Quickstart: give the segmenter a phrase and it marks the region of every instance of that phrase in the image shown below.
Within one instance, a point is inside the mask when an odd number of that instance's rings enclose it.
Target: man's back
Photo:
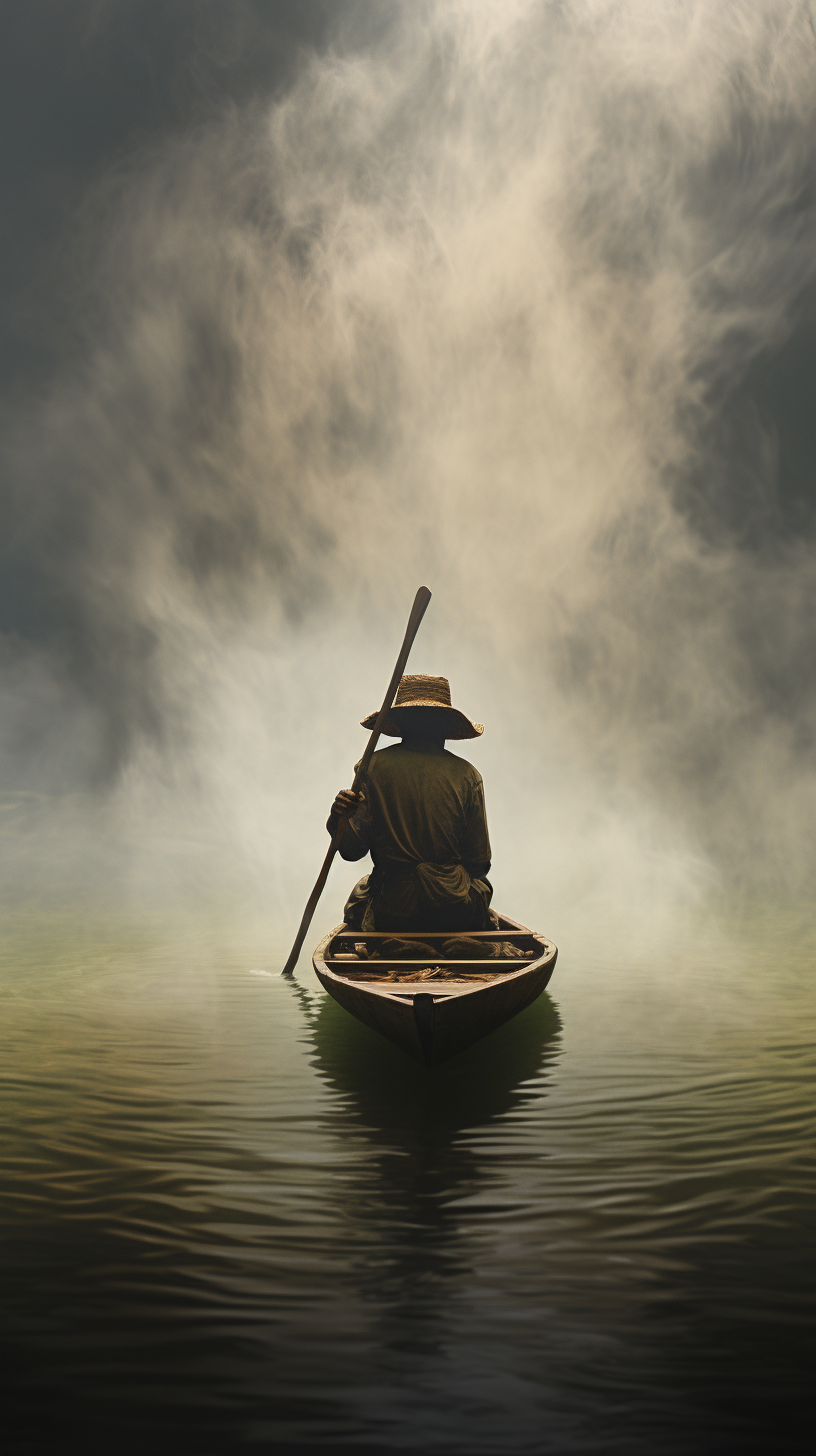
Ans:
[[[408,740],[375,753],[366,784],[368,844],[374,864],[462,863],[473,877],[487,874],[491,857],[481,775],[473,765],[437,744]]]
[[[452,706],[448,679],[413,673],[402,678],[393,707],[381,731],[403,741],[374,754],[361,792],[339,791],[326,827],[333,835],[340,817],[348,820],[339,848],[346,860],[359,860],[370,850],[375,870],[356,885],[343,911],[347,925],[365,929],[486,929],[492,889],[487,878],[491,857],[481,776],[475,766],[444,749],[445,739],[479,738],[484,728]],[[364,727],[373,727],[378,717],[374,712],[362,721]]]

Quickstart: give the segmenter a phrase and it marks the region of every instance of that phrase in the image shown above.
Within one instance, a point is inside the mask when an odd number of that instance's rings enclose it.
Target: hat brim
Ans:
[[[485,730],[483,725],[471,721],[459,710],[429,700],[398,707],[392,707],[381,732],[387,736],[402,737],[410,732],[411,716],[416,710],[433,710],[439,715],[445,739],[456,740],[472,739],[481,736]],[[379,712],[375,711],[361,721],[361,726],[368,729],[373,729]]]

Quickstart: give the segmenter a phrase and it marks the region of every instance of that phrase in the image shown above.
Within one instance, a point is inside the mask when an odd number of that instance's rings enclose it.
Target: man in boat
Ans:
[[[374,754],[362,792],[339,791],[326,826],[333,836],[341,816],[350,815],[339,849],[342,858],[355,862],[370,852],[375,868],[356,885],[344,909],[344,922],[354,929],[396,931],[413,930],[464,932],[490,928],[491,885],[487,878],[491,857],[481,775],[473,765],[444,748],[446,739],[460,740],[482,736],[483,728],[453,707],[447,678],[416,674],[403,676],[383,732],[402,741]],[[365,728],[373,728],[376,711],[361,722]]]

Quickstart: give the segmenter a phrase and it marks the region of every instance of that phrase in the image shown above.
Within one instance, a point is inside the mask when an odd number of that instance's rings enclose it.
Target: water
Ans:
[[[295,984],[252,972],[281,964],[283,950],[230,937],[186,938],[163,927],[136,937],[100,923],[15,924],[5,937],[2,990],[3,1344],[4,1426],[15,1451],[42,1452],[85,1443],[122,1451],[223,1452],[260,1450],[481,1453],[804,1451],[813,1355],[813,933],[783,917],[728,938],[700,935],[633,963],[624,946],[562,950],[549,993],[521,1017],[448,1066],[427,1073],[357,1024],[321,993],[306,960]]]

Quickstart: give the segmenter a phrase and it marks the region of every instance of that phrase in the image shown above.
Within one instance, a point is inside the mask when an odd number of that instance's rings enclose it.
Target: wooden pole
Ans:
[[[431,592],[425,587],[420,587],[416,594],[405,635],[392,677],[365,751],[353,780],[352,789],[355,793],[367,773],[375,749],[398,688],[414,640],[431,597]],[[295,941],[283,971],[284,976],[293,973],[318,902],[326,883],[331,865],[344,835],[348,817],[342,817],[338,824],[316,883],[307,903]]]

